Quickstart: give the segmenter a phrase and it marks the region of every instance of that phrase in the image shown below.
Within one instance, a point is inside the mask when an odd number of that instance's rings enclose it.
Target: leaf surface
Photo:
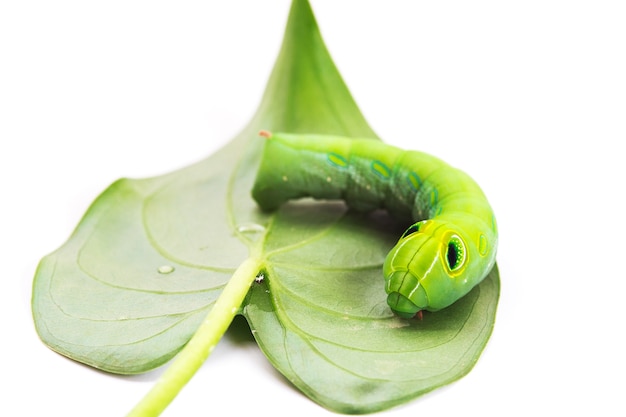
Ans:
[[[307,395],[329,409],[359,414],[387,408],[457,379],[469,371],[478,358],[492,331],[499,291],[499,277],[496,269],[481,285],[454,306],[435,314],[427,314],[421,322],[396,318],[386,306],[381,267],[384,257],[405,227],[381,212],[367,215],[350,213],[342,203],[294,202],[269,215],[259,212],[250,194],[263,142],[256,133],[261,129],[377,138],[354,102],[325,47],[307,0],[294,0],[284,42],[257,114],[241,133],[213,155],[189,167],[153,179],[120,179],[101,194],[88,210],[67,243],[41,261],[35,277],[33,292],[33,314],[38,334],[49,347],[73,359],[110,372],[129,374],[148,371],[170,360],[192,336],[237,267],[253,252],[262,254],[265,280],[252,286],[242,310],[261,348],[274,366]]]

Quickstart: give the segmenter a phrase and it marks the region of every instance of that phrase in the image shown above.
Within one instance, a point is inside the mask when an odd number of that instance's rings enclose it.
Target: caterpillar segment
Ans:
[[[317,199],[343,199],[349,207],[359,211],[385,209],[398,218],[409,219],[411,223],[387,256],[383,268],[388,306],[400,317],[408,318],[421,315],[421,311],[437,311],[450,305],[465,295],[485,278],[495,263],[498,237],[495,217],[487,199],[478,185],[470,176],[435,157],[419,151],[405,150],[371,139],[355,139],[337,136],[272,133],[263,131],[260,135],[266,138],[261,162],[252,191],[252,196],[263,210],[275,210],[289,200],[310,197]]]

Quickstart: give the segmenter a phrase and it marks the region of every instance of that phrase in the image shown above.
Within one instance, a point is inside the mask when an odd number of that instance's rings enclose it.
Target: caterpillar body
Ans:
[[[349,207],[361,211],[383,209],[400,218],[410,218],[412,222],[386,257],[383,267],[388,306],[399,316],[409,319],[424,310],[437,311],[450,305],[466,294],[485,278],[495,263],[498,237],[495,216],[484,194],[475,181],[462,171],[452,167],[436,157],[418,151],[404,150],[375,140],[323,135],[308,135],[261,132],[266,139],[260,166],[251,194],[262,210],[274,210],[289,200],[307,197],[319,199],[343,199]]]

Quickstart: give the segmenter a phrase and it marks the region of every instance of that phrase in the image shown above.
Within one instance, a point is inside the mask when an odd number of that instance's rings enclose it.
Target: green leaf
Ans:
[[[425,312],[422,320],[407,320],[396,317],[387,306],[381,271],[384,258],[404,229],[381,212],[367,216],[348,213],[342,205],[287,204],[276,214],[268,231],[264,246],[267,280],[251,289],[244,311],[259,344],[275,366],[307,395],[327,408],[344,413],[364,413],[386,409],[456,380],[470,371],[480,355],[492,331],[499,294],[499,275],[496,267],[480,286],[452,306],[436,313]]]
[[[51,349],[78,361],[111,372],[129,374],[144,372],[166,363],[182,349],[198,329],[239,266],[245,264],[244,274],[263,268],[264,281],[253,285],[239,312],[246,317],[261,348],[277,369],[312,399],[326,407],[340,412],[361,413],[387,408],[462,377],[474,366],[491,333],[500,288],[497,270],[464,299],[444,311],[425,315],[423,321],[408,321],[394,317],[386,305],[381,270],[382,261],[404,227],[383,213],[360,215],[349,212],[342,203],[315,203],[308,201],[290,203],[271,215],[260,213],[250,195],[262,144],[256,133],[260,130],[337,134],[355,137],[376,137],[358,109],[332,61],[321,38],[309,4],[304,0],[294,0],[282,47],[259,109],[244,131],[209,158],[184,169],[152,179],[121,179],[98,196],[66,244],[41,260],[34,282],[32,308],[38,334]]]

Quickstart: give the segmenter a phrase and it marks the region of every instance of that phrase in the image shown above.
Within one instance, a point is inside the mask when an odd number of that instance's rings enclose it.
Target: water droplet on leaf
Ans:
[[[261,233],[265,231],[265,227],[259,224],[253,223],[249,223],[245,224],[242,224],[237,227],[237,231],[240,233]]]
[[[173,266],[169,265],[163,265],[158,268],[158,272],[161,274],[168,274],[172,273],[175,269]]]

